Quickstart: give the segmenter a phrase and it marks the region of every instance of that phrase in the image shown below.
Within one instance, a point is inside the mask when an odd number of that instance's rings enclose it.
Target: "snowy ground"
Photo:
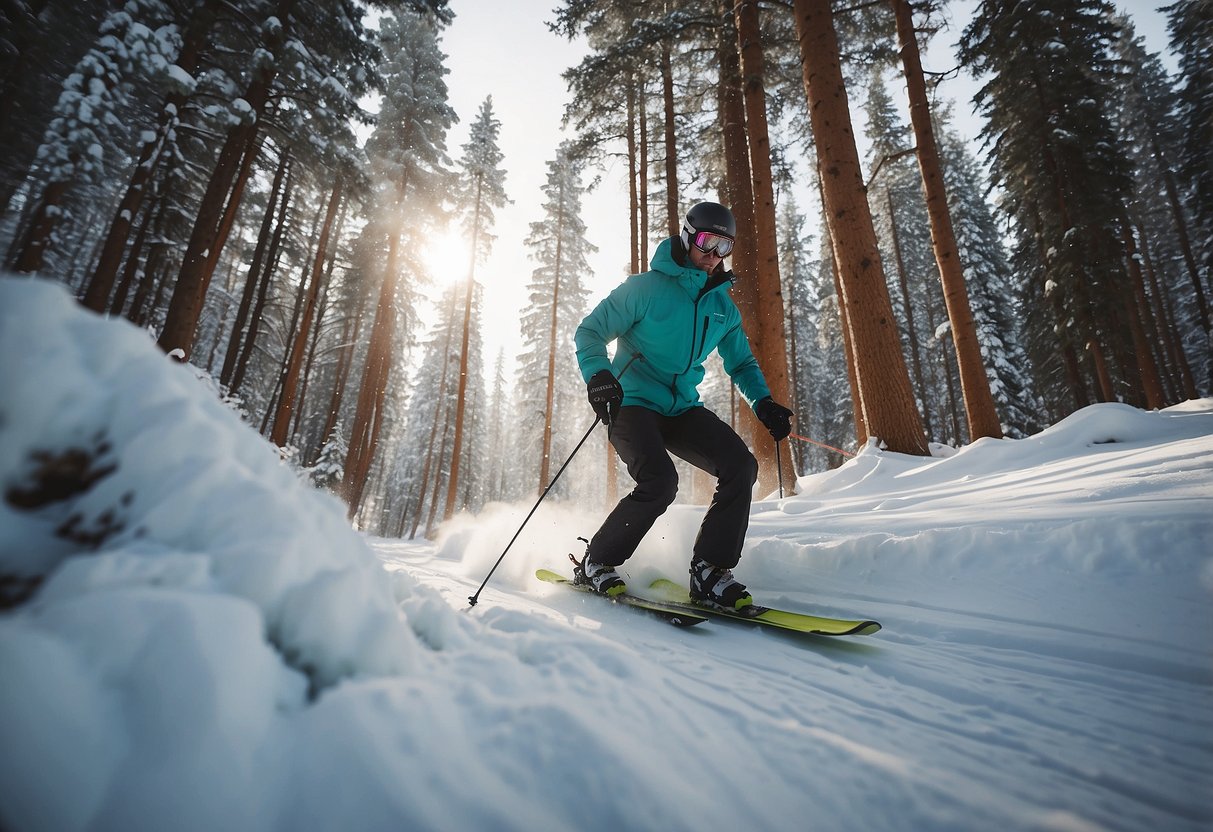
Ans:
[[[1029,440],[983,440],[946,458],[914,459],[869,448],[837,471],[802,479],[798,496],[757,503],[740,575],[764,604],[879,619],[886,628],[873,637],[829,640],[712,621],[686,631],[531,578],[536,566],[557,568],[603,513],[544,504],[473,609],[466,602],[531,506],[499,506],[449,524],[437,545],[365,539],[349,530],[337,501],[309,490],[186,368],[168,363],[143,332],[83,313],[53,284],[1,279],[0,308],[0,592],[12,609],[0,615],[0,822],[3,830],[482,829],[1209,830],[1213,815],[1213,399],[1150,414],[1115,404],[1088,408]],[[633,588],[663,573],[680,579],[702,508],[676,506],[627,565]]]

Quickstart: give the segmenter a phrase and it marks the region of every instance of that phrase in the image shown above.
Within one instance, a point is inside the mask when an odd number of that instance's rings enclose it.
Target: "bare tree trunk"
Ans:
[[[890,451],[921,455],[928,452],[895,325],[851,125],[849,107],[829,0],[795,0],[796,25],[813,134],[820,158],[827,218],[839,264],[842,301],[846,306],[846,320],[852,334],[860,399],[868,429],[882,440]]]
[[[1001,438],[1003,434],[983,361],[952,224],[933,127],[909,0],[890,0],[893,6],[910,104],[910,112],[929,219],[933,249],[938,267],[949,318],[971,441],[981,437]]]
[[[782,289],[779,269],[775,201],[771,165],[771,151],[766,112],[765,69],[757,0],[742,0],[735,8],[752,185],[755,222],[753,226],[756,268],[755,272],[759,302],[756,334],[760,349],[762,370],[774,401],[791,404]],[[768,493],[779,487],[789,492],[795,488],[796,472],[789,443],[775,443],[768,432],[764,430],[753,433],[753,448],[760,465],[759,490]],[[782,465],[776,465],[776,453],[781,456]],[[783,482],[779,481],[779,471],[783,473]]]
[[[1107,364],[1102,345],[1093,335],[1086,344],[1086,348],[1094,363],[1101,402],[1117,402],[1114,385]]]
[[[342,193],[342,180],[339,174],[330,199],[317,245],[310,282],[306,292],[301,319],[295,331],[289,352],[280,396],[269,440],[279,447],[285,446],[293,410],[304,354],[324,275],[324,262],[327,256],[328,241]]]

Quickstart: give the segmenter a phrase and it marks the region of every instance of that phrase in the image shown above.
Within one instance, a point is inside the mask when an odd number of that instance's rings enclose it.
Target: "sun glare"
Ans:
[[[429,278],[433,284],[439,287],[464,280],[468,272],[470,251],[468,241],[464,235],[452,231],[430,237],[422,250],[422,262]]]

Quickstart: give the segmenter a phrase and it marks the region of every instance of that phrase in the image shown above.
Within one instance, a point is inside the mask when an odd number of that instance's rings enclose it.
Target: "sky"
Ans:
[[[546,28],[557,0],[516,0],[506,8],[494,0],[453,0],[454,22],[442,33],[441,48],[447,54],[449,101],[461,120],[448,135],[448,153],[456,160],[481,103],[491,94],[500,127],[506,193],[514,202],[498,210],[493,232],[497,237],[489,263],[477,267],[477,280],[485,289],[484,359],[489,373],[499,349],[504,349],[508,369],[520,347],[518,313],[526,299],[525,288],[535,267],[524,244],[532,223],[538,221],[547,167],[561,141],[572,136],[561,128],[569,93],[560,73],[579,63],[585,51],[584,40],[566,41]],[[586,181],[599,174],[602,182],[582,198],[588,238],[599,250],[589,258],[592,273],[584,281],[594,304],[627,275],[629,238],[626,159],[608,158],[605,169],[586,172]],[[939,71],[954,66],[954,43],[976,7],[976,0],[953,0],[947,15],[951,24],[924,55],[925,69]],[[981,125],[969,103],[979,84],[965,74],[946,80],[941,94],[955,101],[956,128],[976,145]],[[1153,0],[1134,0],[1118,7],[1130,14],[1151,51],[1160,52],[1166,49],[1165,15],[1153,10]],[[466,244],[449,234],[436,240],[426,259],[434,263],[467,263]],[[439,283],[464,279],[466,267],[434,267]],[[814,203],[806,174],[804,197],[798,198],[805,211]],[[852,95],[852,113],[858,123],[857,98]],[[897,87],[889,88],[897,100]]]
[[[760,603],[796,612],[880,621],[878,634],[835,640],[714,619],[685,630],[534,577],[540,566],[569,572],[563,557],[606,511],[579,501],[545,501],[472,609],[467,601],[532,503],[497,504],[444,525],[437,542],[369,538],[352,529],[337,497],[310,487],[192,366],[168,361],[139,327],[84,311],[61,282],[0,277],[0,599],[0,828],[25,832],[212,832],[537,830],[701,832],[720,829],[1055,832],[1207,832],[1213,825],[1213,398],[1148,413],[1119,403],[1094,405],[1027,439],[986,439],[927,458],[883,452],[872,442],[838,469],[800,478],[795,496],[755,501],[738,574]],[[651,595],[657,576],[683,581],[703,506],[675,504],[622,568],[631,592]],[[87,458],[88,488],[48,487],[41,457],[78,472]]]

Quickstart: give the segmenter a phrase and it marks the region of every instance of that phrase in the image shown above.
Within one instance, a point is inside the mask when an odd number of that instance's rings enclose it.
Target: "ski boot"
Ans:
[[[626,584],[614,567],[590,561],[587,543],[587,553],[580,562],[572,554],[568,555],[574,566],[574,584],[587,586],[596,593],[612,597],[626,593]]]
[[[689,591],[692,599],[701,605],[732,612],[737,611],[753,604],[753,599],[744,585],[736,580],[729,569],[716,566],[698,558],[691,562]]]

